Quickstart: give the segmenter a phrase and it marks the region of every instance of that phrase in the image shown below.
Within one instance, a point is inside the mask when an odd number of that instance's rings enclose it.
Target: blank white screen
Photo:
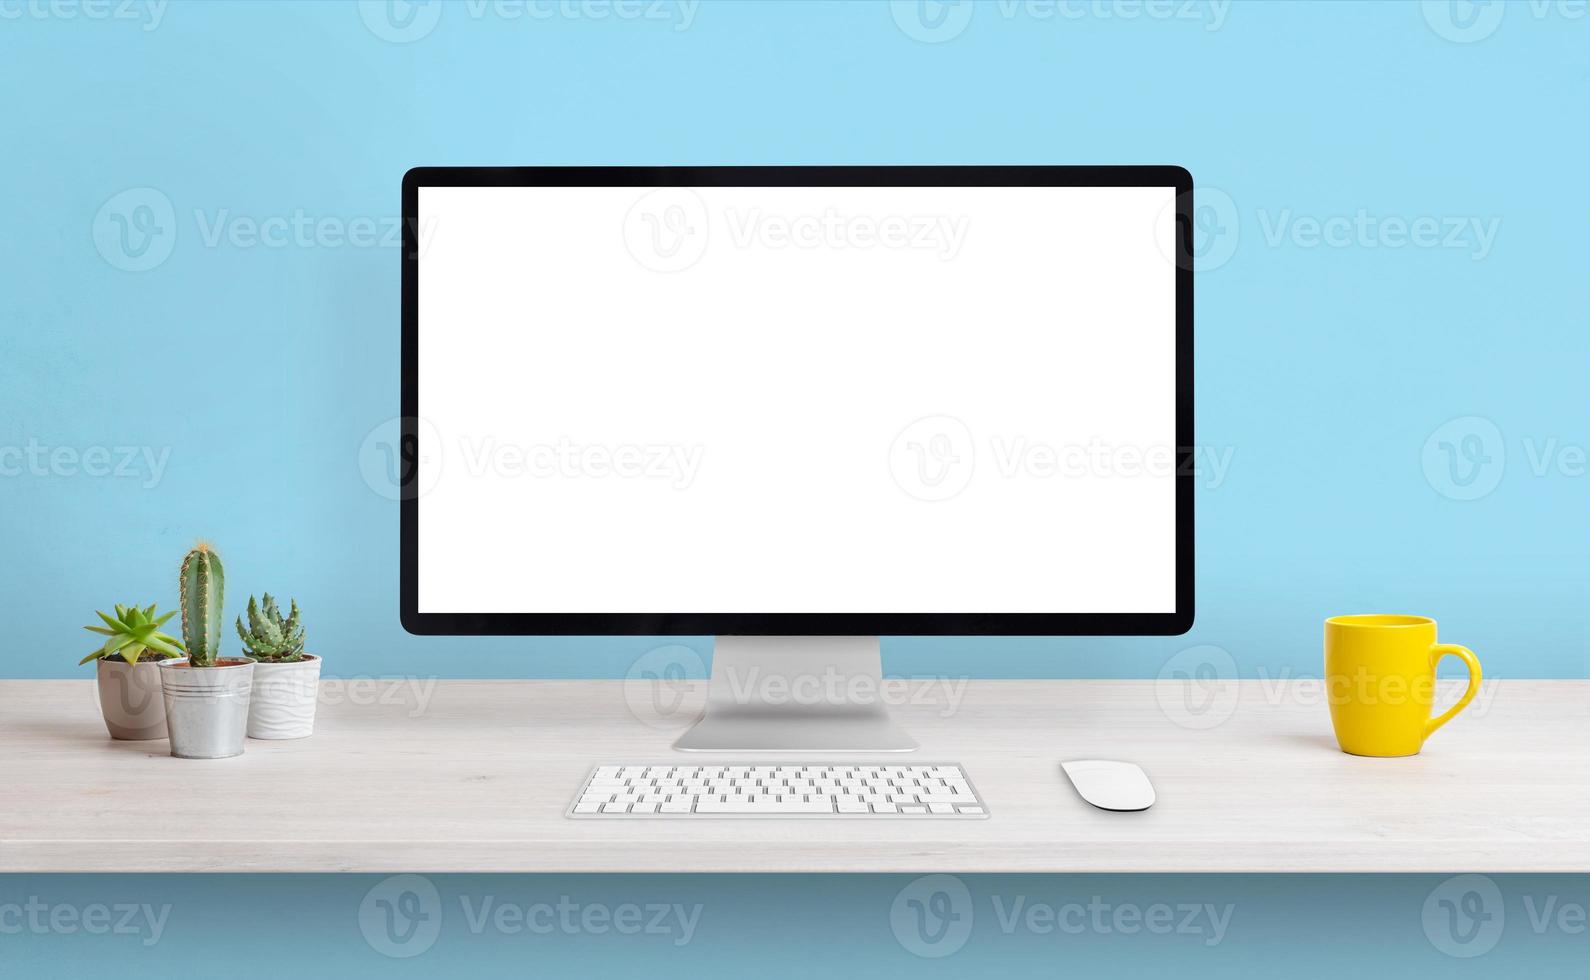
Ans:
[[[1175,611],[1173,188],[432,187],[419,190],[419,612],[1151,613]]]

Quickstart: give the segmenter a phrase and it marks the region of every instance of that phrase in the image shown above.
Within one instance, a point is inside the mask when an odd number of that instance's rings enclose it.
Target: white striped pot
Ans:
[[[296,739],[312,735],[317,700],[321,658],[306,653],[301,661],[282,663],[256,662],[247,725],[247,736],[256,739]]]

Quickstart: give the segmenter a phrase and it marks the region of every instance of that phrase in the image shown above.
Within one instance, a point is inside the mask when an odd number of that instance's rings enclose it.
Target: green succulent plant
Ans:
[[[219,557],[207,542],[200,541],[182,562],[179,582],[184,644],[192,667],[211,667],[215,665],[219,652],[224,594],[224,570]]]
[[[107,637],[103,646],[83,658],[79,664],[104,658],[118,657],[129,664],[135,664],[147,652],[154,660],[183,656],[186,650],[180,640],[159,631],[159,627],[176,615],[175,609],[157,617],[155,603],[143,608],[116,604],[114,617],[102,612],[96,611],[104,626],[88,625],[85,629]]]
[[[250,658],[260,661],[280,663],[301,661],[304,655],[304,630],[300,620],[300,612],[295,600],[291,601],[290,614],[284,618],[272,596],[267,592],[259,603],[251,596],[247,608],[249,628],[245,629],[242,617],[236,620],[236,628]]]

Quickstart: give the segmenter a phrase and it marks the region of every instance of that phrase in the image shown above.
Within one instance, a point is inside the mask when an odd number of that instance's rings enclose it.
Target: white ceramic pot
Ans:
[[[248,717],[247,736],[256,739],[296,739],[310,736],[313,730],[321,662],[319,657],[306,653],[300,661],[283,663],[256,662],[253,677],[253,688]]]
[[[119,659],[100,658],[97,668],[97,694],[105,723],[111,738],[123,740],[145,740],[167,737],[166,716],[159,669],[156,659],[150,657],[130,665]]]

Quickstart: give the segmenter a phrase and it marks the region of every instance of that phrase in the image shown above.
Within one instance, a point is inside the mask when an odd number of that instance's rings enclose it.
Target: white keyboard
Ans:
[[[949,764],[907,766],[884,764],[681,765],[667,764],[599,766],[592,771],[567,813],[574,818],[688,817],[813,817],[986,818],[989,811],[960,766]]]

